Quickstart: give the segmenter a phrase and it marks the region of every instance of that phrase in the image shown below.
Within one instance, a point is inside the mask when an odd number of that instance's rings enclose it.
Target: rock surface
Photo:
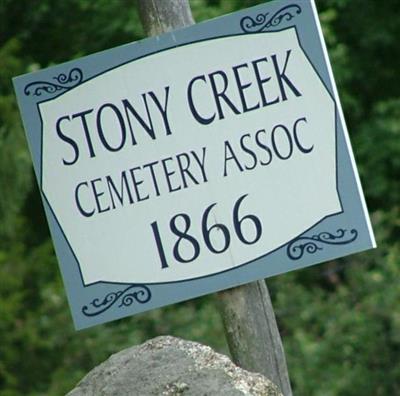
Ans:
[[[229,396],[282,396],[275,385],[262,375],[246,371],[234,365],[228,357],[217,353],[207,346],[192,342],[168,336],[163,336],[148,341],[143,344],[126,349],[114,355],[87,374],[74,390],[70,392],[67,396],[108,396],[115,395],[122,396],[127,395],[150,396]]]

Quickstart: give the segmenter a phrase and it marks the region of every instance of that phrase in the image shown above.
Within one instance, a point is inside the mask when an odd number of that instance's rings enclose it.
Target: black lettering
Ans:
[[[143,179],[139,180],[135,174],[135,171],[142,169],[140,167],[137,167],[129,169],[131,176],[135,191],[137,199],[138,202],[143,201],[149,199],[149,194],[148,194],[145,196],[141,196],[139,189],[139,186],[143,183]]]
[[[187,94],[189,106],[192,114],[196,120],[200,123],[204,125],[207,125],[213,122],[216,116],[215,112],[211,117],[207,118],[204,118],[206,117],[200,115],[195,106],[193,100],[193,91],[192,93],[194,83],[199,80],[206,82],[205,76],[201,74],[201,76],[194,77],[190,82],[188,86]]]
[[[199,165],[202,173],[204,183],[208,181],[206,176],[205,167],[205,163],[206,147],[203,147],[202,150],[202,159],[200,160],[195,151],[191,151],[191,153],[194,157],[196,161]]]
[[[267,135],[265,129],[261,129],[256,132],[255,139],[258,147],[262,148],[269,156],[269,158],[267,162],[264,162],[260,160],[261,165],[265,166],[270,164],[273,158],[272,153],[270,148],[260,140],[259,136],[262,132],[265,135]]]
[[[78,184],[75,190],[75,199],[77,207],[79,211],[83,216],[87,217],[91,217],[95,213],[95,209],[94,209],[91,211],[86,211],[82,206],[79,197],[79,191],[82,186],[84,186],[88,187],[88,183],[87,182],[83,182]]]
[[[172,171],[168,169],[167,164],[168,161],[172,161],[173,159],[172,157],[168,157],[161,160],[162,164],[166,178],[169,190],[169,192],[173,192],[177,191],[181,189],[181,186],[176,186],[178,187],[173,188],[171,182],[170,177],[175,174],[175,171]]]
[[[90,182],[92,186],[98,211],[98,213],[102,213],[110,210],[110,206],[103,208],[101,206],[100,198],[103,194],[104,196],[104,190],[103,192],[99,192],[97,189],[96,184],[97,182],[101,181],[101,178],[96,178],[98,179],[91,180]]]
[[[271,56],[275,70],[283,101],[287,101],[287,98],[284,86],[284,81],[288,87],[292,90],[296,97],[302,96],[301,94],[290,80],[285,73],[286,73],[286,70],[290,54],[291,54],[291,50],[287,50],[286,55],[285,63],[282,72],[279,68],[279,67],[276,55]]]
[[[77,161],[79,157],[79,148],[76,142],[71,138],[65,135],[61,130],[61,125],[60,125],[63,120],[67,120],[70,121],[70,117],[69,116],[66,116],[59,118],[56,123],[56,129],[57,133],[61,140],[71,145],[74,151],[74,157],[71,161],[65,160],[63,157],[63,164],[66,165],[72,165],[77,162]]]
[[[271,77],[266,77],[262,78],[261,75],[259,68],[259,63],[264,62],[268,62],[267,58],[265,57],[252,61],[252,63],[256,77],[257,82],[260,94],[261,94],[262,104],[263,107],[270,105],[275,104],[280,101],[279,100],[279,96],[278,96],[273,100],[269,102],[268,103],[264,89],[264,84],[271,80]]]
[[[252,165],[250,166],[245,165],[245,167],[247,170],[251,170],[255,168],[257,164],[257,157],[253,151],[245,145],[245,138],[251,138],[251,135],[249,134],[244,134],[240,139],[240,145],[243,151],[249,155],[252,159]]]
[[[78,116],[81,120],[84,131],[87,144],[89,150],[89,154],[91,158],[96,157],[93,147],[86,118],[87,115],[92,113],[94,109],[90,109],[85,111],[72,115],[72,119],[78,118]]]
[[[186,153],[181,153],[176,156],[178,163],[178,165],[181,175],[184,186],[184,189],[188,187],[185,175],[186,175],[192,180],[194,184],[199,184],[199,183],[189,170],[190,166],[190,158],[188,154]],[[185,164],[183,163],[183,159],[185,159]]]
[[[228,161],[233,160],[236,164],[236,165],[241,172],[243,171],[243,167],[242,167],[234,153],[234,152],[229,142],[230,141],[225,141],[225,145],[224,162],[224,177],[228,176],[227,175],[227,165]],[[229,154],[228,152],[229,150]]]
[[[99,137],[103,145],[108,151],[115,152],[119,151],[124,145],[126,140],[126,129],[124,121],[122,116],[117,106],[111,103],[105,103],[98,109],[96,120]],[[116,116],[118,120],[120,126],[121,136],[121,140],[119,144],[115,147],[111,146],[105,137],[103,128],[101,120],[102,120],[102,112],[107,108],[111,109]]]
[[[235,106],[225,93],[228,87],[228,79],[226,75],[223,71],[217,71],[210,74],[209,76],[213,93],[219,116],[219,119],[224,119],[224,115],[221,104],[221,100],[223,100],[235,114],[240,114],[240,112]],[[216,75],[222,77],[223,85],[222,89],[218,89],[216,83],[215,79]]]
[[[131,204],[133,203],[133,199],[129,188],[127,179],[125,171],[121,172],[120,189],[118,190],[115,185],[111,177],[112,176],[106,176],[106,180],[112,204],[112,208],[115,209],[116,207],[114,197],[114,194],[120,203],[122,207],[123,205],[124,207],[124,192],[125,190],[128,196],[129,202]]]
[[[305,147],[300,143],[297,132],[297,127],[298,123],[302,121],[306,123],[307,123],[307,121],[305,117],[303,117],[296,120],[293,127],[293,133],[295,142],[300,151],[304,153],[308,153],[312,151],[314,147],[314,145],[308,148]]]
[[[165,89],[165,99],[164,106],[161,106],[161,105],[157,97],[154,93],[150,91],[148,94],[152,98],[158,109],[159,110],[163,120],[166,133],[166,135],[170,135],[172,133],[170,127],[167,114],[167,110],[169,97],[169,92],[170,88],[171,87],[167,86],[163,89]]]
[[[158,161],[153,161],[155,162],[148,163],[144,165],[143,164],[143,169],[147,168],[147,166],[150,170],[154,187],[156,192],[156,195],[159,196],[160,194],[154,169],[153,170],[154,165],[158,164]]]
[[[293,143],[290,134],[288,130],[284,125],[280,124],[278,124],[273,128],[272,133],[271,140],[272,138],[272,145],[275,153],[280,159],[285,160],[286,160],[291,157],[291,156],[293,152]],[[289,151],[287,155],[286,156],[282,155],[278,149],[276,142],[276,135],[275,135],[278,129],[279,128],[284,131],[286,137],[288,142],[289,142]]]
[[[239,70],[243,68],[248,68],[248,65],[245,63],[232,67],[238,89],[241,101],[243,112],[246,112],[254,110],[259,108],[260,104],[258,103],[251,107],[248,107],[246,100],[245,94],[245,90],[249,88],[252,84],[253,83],[243,83],[243,82],[240,77]]]
[[[125,114],[128,121],[128,125],[130,130],[132,141],[132,145],[136,145],[137,143],[134,132],[128,112],[139,122],[142,127],[151,138],[155,140],[156,138],[151,118],[147,103],[146,94],[142,94],[143,102],[144,100],[147,116],[148,122],[147,124],[139,114],[128,100],[129,99],[123,99],[122,101],[124,108]]]

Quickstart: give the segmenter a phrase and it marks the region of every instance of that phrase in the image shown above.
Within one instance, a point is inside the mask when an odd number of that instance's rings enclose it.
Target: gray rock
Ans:
[[[111,356],[108,360],[98,366],[88,373],[68,396],[109,396],[113,395],[164,396],[215,396],[241,396],[245,395],[260,396],[282,396],[275,385],[260,374],[251,373],[234,365],[228,357],[217,353],[207,346],[192,342],[168,336],[163,336],[148,341],[143,344],[129,348]]]

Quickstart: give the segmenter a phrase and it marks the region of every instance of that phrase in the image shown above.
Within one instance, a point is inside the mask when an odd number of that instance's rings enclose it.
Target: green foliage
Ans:
[[[398,1],[320,0],[317,4],[368,202],[380,245],[378,250],[277,277],[268,281],[281,329],[295,395],[312,395],[394,395],[400,393],[400,366],[397,362],[400,345],[400,316],[397,306],[400,296],[399,230],[400,222],[400,99],[396,77],[400,68],[400,47],[396,44],[400,33],[400,24],[394,15]],[[66,299],[39,198],[11,84],[11,77],[39,68],[138,39],[143,35],[136,10],[130,1],[82,0],[59,1],[1,0],[0,5],[0,360],[0,396],[64,394],[89,370],[112,353],[157,335],[170,334],[206,343],[220,351],[227,352],[221,322],[211,296],[175,305],[80,332],[73,330]],[[203,20],[261,3],[257,0],[190,0],[196,20]]]
[[[13,226],[17,219],[17,215],[31,186],[31,160],[27,151],[25,137],[22,130],[20,119],[13,93],[11,85],[11,77],[23,73],[24,69],[23,63],[19,57],[20,48],[19,43],[16,39],[11,39],[0,48],[0,144],[0,189],[1,193],[0,206],[0,238],[4,238],[12,233]]]
[[[360,132],[354,140],[354,144],[358,148],[357,155],[359,160],[363,165],[360,173],[365,185],[365,190],[372,206],[387,210],[399,208],[400,202],[400,191],[398,178],[400,171],[400,98],[396,98],[378,102],[372,107],[370,118],[361,124]]]
[[[400,319],[397,307],[400,296],[398,281],[400,276],[399,255],[399,246],[390,249],[385,243],[377,224],[379,250],[372,253],[366,253],[321,266],[313,270],[320,281],[311,288],[307,285],[298,281],[296,272],[274,279],[277,312],[282,324],[286,350],[289,360],[289,369],[295,386],[296,394],[326,396],[332,395],[354,396],[363,395],[368,396],[400,394],[400,368],[396,363],[400,345],[399,329]],[[332,291],[327,292],[328,285]]]

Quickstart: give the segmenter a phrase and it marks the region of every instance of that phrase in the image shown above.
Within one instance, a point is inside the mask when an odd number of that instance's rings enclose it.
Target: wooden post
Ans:
[[[150,36],[158,35],[175,29],[194,24],[194,22],[188,0],[138,0],[139,12],[140,18],[146,34]]]
[[[264,280],[261,280],[217,293],[218,302],[224,325],[227,339],[232,358],[237,365],[250,371],[258,372],[264,375],[277,385],[285,396],[292,395],[284,351],[272,304],[266,284]]]
[[[250,371],[262,373],[279,387],[285,396],[292,396],[284,352],[271,301],[269,295],[267,287],[264,281],[258,281],[245,285],[217,293],[218,304],[223,320],[227,339],[233,360],[241,367]],[[194,24],[188,0],[138,0],[139,14],[146,34],[150,36],[161,34],[178,28]]]

